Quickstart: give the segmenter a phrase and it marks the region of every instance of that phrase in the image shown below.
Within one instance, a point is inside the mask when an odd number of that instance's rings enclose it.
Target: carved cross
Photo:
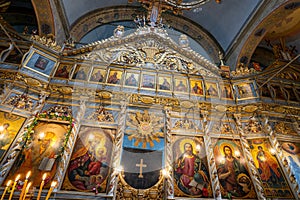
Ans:
[[[143,159],[141,159],[139,164],[136,164],[137,167],[139,167],[139,174],[138,178],[143,178],[142,171],[143,171],[143,167],[147,167],[148,166],[143,163]]]

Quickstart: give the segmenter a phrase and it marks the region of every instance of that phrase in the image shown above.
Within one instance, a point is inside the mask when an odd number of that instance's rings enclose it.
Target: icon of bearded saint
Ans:
[[[175,165],[174,176],[178,187],[184,194],[189,195],[200,197],[207,197],[211,194],[209,194],[210,187],[208,171],[202,159],[198,156],[200,152],[196,154],[194,150],[195,142],[191,140],[183,140],[179,143],[183,146],[182,153],[177,160],[176,158]]]

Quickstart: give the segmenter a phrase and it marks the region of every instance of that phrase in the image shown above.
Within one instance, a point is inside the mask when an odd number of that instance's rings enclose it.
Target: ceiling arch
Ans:
[[[49,2],[50,1],[31,0],[35,11],[38,25],[38,31],[40,35],[45,35],[50,34],[55,35],[55,28],[53,14],[51,6]]]
[[[199,25],[209,32],[218,42],[224,51],[226,52],[231,45],[235,38],[239,33],[242,28],[247,22],[253,13],[259,7],[261,0],[245,0],[241,1],[233,0],[225,0],[219,4],[214,1],[210,1],[203,5],[198,9],[185,10],[182,15],[173,15],[179,20],[183,17],[192,21],[196,24]],[[136,6],[140,8],[142,7],[141,4],[135,1],[132,3],[128,3],[128,0],[112,0],[104,2],[97,0],[62,0],[64,6],[64,10],[68,21],[71,26],[77,21],[88,13],[92,13],[98,9],[104,9],[112,7],[123,6],[123,7],[130,6]]]
[[[118,21],[133,21],[135,15],[142,15],[144,10],[141,10],[140,7],[126,6],[119,6],[117,7],[113,7],[102,9],[95,10],[83,16],[75,22],[73,24],[70,31],[70,35],[75,41],[79,41],[86,34],[100,25],[113,22],[118,23]],[[221,47],[211,34],[199,25],[192,21],[184,17],[178,17],[169,13],[164,13],[162,15],[164,23],[181,32],[186,34],[201,45],[207,53],[213,62],[218,63],[218,52],[223,50]]]
[[[297,24],[299,24],[300,20],[300,14],[298,15],[293,23],[294,24],[291,28],[289,24],[286,24],[286,19],[294,12],[299,12],[299,6],[288,6],[295,3],[295,2],[288,1],[276,9],[262,20],[260,24],[254,29],[246,41],[241,50],[237,59],[237,62],[242,62],[246,65],[248,65],[251,57],[258,46],[265,38],[270,36],[272,31],[273,32],[278,29],[278,28],[283,30],[287,28],[294,31],[295,33],[295,28],[298,36],[298,39],[300,33],[299,26],[297,29]],[[277,34],[277,36],[276,37],[274,33],[274,38],[275,40],[281,38],[279,37],[284,37],[281,32],[281,34]],[[292,22],[291,20],[290,23]]]

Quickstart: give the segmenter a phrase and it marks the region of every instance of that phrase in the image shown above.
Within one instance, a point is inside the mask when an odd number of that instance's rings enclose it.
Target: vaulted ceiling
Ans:
[[[215,1],[211,0],[197,8],[193,8],[189,10],[183,10],[182,14],[178,15],[169,10],[162,14],[162,22],[166,29],[174,31],[178,34],[184,33],[190,37],[190,39],[199,44],[209,56],[211,61],[218,64],[218,51],[224,52],[226,62],[233,68],[241,61],[249,62],[255,51],[258,47],[273,51],[270,47],[270,43],[280,42],[283,38],[288,45],[294,45],[296,50],[300,48],[299,33],[300,35],[300,0],[290,0],[222,0],[219,4]],[[100,40],[113,34],[113,28],[120,24],[125,25],[125,29],[129,31],[137,28],[133,21],[136,15],[147,15],[147,11],[140,2],[147,2],[147,0],[127,1],[129,0],[51,0],[47,1],[33,0],[2,0],[0,3],[11,2],[8,7],[2,14],[4,17],[17,31],[22,32],[25,26],[29,27],[29,34],[35,27],[40,34],[53,34],[59,43],[71,38],[77,42],[84,42],[83,38],[90,34],[89,40]],[[168,0],[170,2],[179,2],[186,4],[196,2],[196,0],[189,0],[175,1]],[[165,2],[166,0],[160,0],[160,2]]]

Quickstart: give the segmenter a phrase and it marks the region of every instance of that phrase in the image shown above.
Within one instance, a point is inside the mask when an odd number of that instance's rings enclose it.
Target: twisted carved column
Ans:
[[[22,129],[16,138],[14,143],[7,154],[7,156],[5,159],[4,163],[1,168],[0,175],[0,182],[2,183],[7,175],[9,173],[7,173],[11,168],[12,166],[19,154],[21,149],[23,148],[23,143],[22,145],[24,135],[27,130],[26,129],[33,123],[35,119],[37,114],[40,112],[44,105],[45,101],[49,94],[47,93],[42,92],[35,107],[32,110],[32,115],[28,118],[24,124]]]
[[[172,151],[171,136],[171,115],[170,117],[171,107],[166,107],[163,109],[165,110],[166,122],[166,129],[165,140],[166,144],[165,145],[166,161],[166,165],[165,169],[167,170],[166,181],[167,181],[166,185],[167,197],[169,199],[174,199],[174,180],[172,163],[173,157]]]
[[[203,114],[203,123],[202,121],[203,126],[204,134],[203,138],[205,143],[205,149],[207,156],[207,157],[209,164],[208,166],[210,174],[210,177],[212,185],[212,190],[214,198],[215,199],[221,199],[220,186],[219,180],[217,175],[217,171],[216,164],[213,153],[213,148],[210,135],[209,136],[210,126],[210,122],[207,121],[208,114],[206,112],[201,114]]]
[[[124,135],[126,123],[127,100],[121,100],[120,105],[121,103],[121,110],[119,115],[118,124],[118,128],[115,139],[115,142],[112,154],[113,161],[112,162],[112,170],[113,170],[110,177],[109,188],[109,192],[108,190],[107,194],[113,196],[113,200],[114,199],[116,198],[116,194],[118,181],[118,176],[120,171],[119,167],[120,167],[121,156],[122,146]]]
[[[247,141],[245,133],[242,126],[241,119],[241,115],[239,114],[234,114],[234,117],[236,124],[237,129],[240,136],[242,148],[244,151],[245,156],[248,161],[247,163],[252,179],[257,195],[257,198],[260,199],[266,199],[265,195],[264,194],[264,190],[256,167],[253,160],[252,155],[250,151],[250,147],[248,141]]]
[[[63,181],[64,175],[66,172],[68,165],[68,163],[71,157],[72,150],[74,147],[79,131],[80,126],[80,122],[84,115],[86,108],[86,104],[85,106],[86,99],[82,98],[81,98],[80,102],[80,106],[76,116],[74,126],[73,124],[72,130],[67,143],[66,147],[59,163],[59,165],[54,178],[59,183],[58,188],[61,188]]]
[[[283,168],[282,166],[284,172],[287,176],[289,178],[288,181],[289,182],[293,192],[296,199],[299,199],[298,195],[300,194],[300,190],[290,166],[287,159],[286,158],[283,154],[281,146],[277,139],[276,135],[271,127],[268,122],[268,117],[264,118],[263,123],[264,132],[270,136],[270,141],[272,148],[276,151],[277,157],[281,162],[283,164]]]

